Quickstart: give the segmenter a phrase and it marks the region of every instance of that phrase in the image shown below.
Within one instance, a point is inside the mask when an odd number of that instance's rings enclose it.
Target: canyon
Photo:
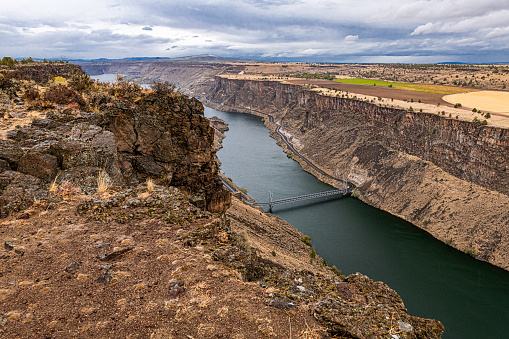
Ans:
[[[214,142],[215,136],[222,136],[210,126],[201,103],[178,92],[169,83],[156,83],[150,91],[127,79],[119,79],[115,84],[97,84],[75,67],[66,69],[66,65],[38,65],[1,72],[0,97],[2,108],[0,151],[0,261],[0,333],[2,337],[85,337],[175,338],[204,337],[245,338],[276,337],[326,338],[336,336],[355,338],[387,337],[414,338],[439,338],[445,329],[439,321],[411,316],[398,294],[382,282],[376,282],[359,273],[346,277],[315,253],[304,235],[282,219],[242,203],[222,187],[215,155],[219,144]],[[217,119],[213,124],[221,131],[228,127]]]
[[[136,74],[137,79],[148,79],[157,72],[158,78],[174,82],[183,89],[203,99],[204,103],[216,109],[264,116],[271,114],[296,149],[324,171],[336,177],[348,180],[357,185],[355,196],[367,203],[404,219],[425,230],[448,245],[505,269],[509,269],[509,235],[507,229],[509,219],[508,130],[431,114],[387,107],[351,98],[344,98],[322,95],[303,86],[267,80],[231,79],[220,75],[242,72],[243,65],[201,64],[151,63],[137,69],[133,64],[111,63],[101,66],[101,71]]]

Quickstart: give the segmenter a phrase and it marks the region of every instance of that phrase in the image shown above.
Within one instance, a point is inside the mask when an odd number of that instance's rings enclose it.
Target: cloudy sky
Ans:
[[[187,0],[183,1],[107,0],[17,0],[2,2],[0,14],[0,56],[74,59],[144,57],[176,57],[203,54],[210,54],[227,57],[244,57],[275,60],[349,62],[426,62],[458,61],[467,62],[509,62],[509,0],[243,0]]]

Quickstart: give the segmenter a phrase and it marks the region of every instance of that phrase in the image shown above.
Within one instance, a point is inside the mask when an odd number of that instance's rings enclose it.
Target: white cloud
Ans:
[[[358,41],[359,37],[358,35],[347,35],[344,39],[344,41],[348,43],[352,43]]]
[[[84,1],[54,0],[47,2],[30,0],[3,3],[0,18],[0,31],[2,35],[0,54],[18,57],[54,57],[81,58],[151,56],[178,56],[203,53],[220,55],[277,58],[303,58],[320,60],[343,61],[357,56],[366,58],[385,57],[401,60],[445,58],[442,48],[459,58],[466,54],[475,53],[480,47],[497,55],[504,55],[509,42],[509,2],[505,0],[362,0],[354,2],[343,0],[214,0],[160,1],[136,0],[92,0]],[[463,46],[453,43],[443,47],[446,41],[470,42]]]

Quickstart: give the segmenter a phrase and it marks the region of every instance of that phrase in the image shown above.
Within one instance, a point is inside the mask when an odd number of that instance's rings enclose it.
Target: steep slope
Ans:
[[[387,211],[411,222],[452,246],[505,269],[509,269],[509,196],[509,174],[509,130],[449,119],[433,115],[388,108],[352,99],[322,96],[301,86],[290,85],[269,81],[236,80],[216,77],[217,84],[208,97],[216,109],[259,114],[271,114],[283,127],[283,131],[299,151],[321,168],[334,176],[352,181],[358,186],[357,196],[369,204]]]

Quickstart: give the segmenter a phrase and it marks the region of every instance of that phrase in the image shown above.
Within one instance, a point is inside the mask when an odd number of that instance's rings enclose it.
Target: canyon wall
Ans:
[[[436,115],[383,107],[354,99],[324,96],[300,86],[268,81],[254,81],[238,80],[216,77],[216,84],[207,94],[209,101],[218,109],[259,114],[271,114],[298,151],[331,175],[356,183],[359,198],[367,203],[407,220],[454,247],[506,269],[509,269],[509,236],[508,232],[509,214],[509,130],[440,117]]]

